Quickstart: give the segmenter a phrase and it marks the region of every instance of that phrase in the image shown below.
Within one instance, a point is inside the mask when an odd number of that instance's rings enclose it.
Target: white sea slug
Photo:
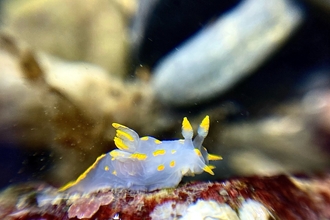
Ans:
[[[218,160],[222,159],[220,156],[208,154],[206,148],[202,147],[202,142],[208,133],[209,125],[209,118],[207,115],[203,120],[199,127],[197,136],[192,141],[193,133],[192,128],[187,118],[184,118],[182,124],[182,134],[185,139],[161,141],[149,136],[140,138],[136,132],[125,126],[115,123],[111,124],[117,129],[114,140],[115,144],[118,148],[106,154],[101,155],[84,173],[79,176],[77,180],[70,182],[61,188],[59,191],[88,193],[94,191],[106,188],[128,188],[134,190],[152,191],[158,189],[176,187],[184,176],[190,175],[199,174],[205,171],[214,176],[212,169],[215,167],[209,164],[209,160]]]

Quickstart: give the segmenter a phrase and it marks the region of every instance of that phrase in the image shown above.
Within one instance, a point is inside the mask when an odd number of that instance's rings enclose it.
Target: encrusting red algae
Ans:
[[[165,219],[163,208],[174,217],[183,219],[194,209],[208,205],[214,210],[214,204],[219,211],[232,210],[227,216],[231,215],[240,216],[232,219],[238,219],[242,216],[241,209],[244,204],[254,204],[250,207],[262,207],[263,214],[271,219],[308,219],[312,220],[323,219],[330,219],[330,175],[300,178],[283,175],[267,177],[254,176],[250,177],[234,178],[226,181],[208,182],[198,182],[181,185],[177,188],[156,190],[152,192],[144,192],[125,189],[109,189],[82,195],[59,193],[56,189],[46,186],[37,184],[33,185],[14,186],[2,192],[0,196],[0,219],[20,220],[41,219],[45,220],[88,219],[120,219],[125,220],[134,219]],[[37,199],[41,195],[49,196],[49,200],[39,205]],[[204,201],[207,202],[202,206],[196,205]],[[217,213],[209,214],[216,217]],[[258,214],[260,215],[260,208]]]

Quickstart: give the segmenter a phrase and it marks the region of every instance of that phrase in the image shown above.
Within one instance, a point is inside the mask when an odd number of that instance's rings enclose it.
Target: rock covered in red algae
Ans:
[[[239,219],[243,220],[254,219],[330,219],[330,174],[322,176],[301,178],[282,175],[269,177],[262,177],[258,176],[250,177],[234,178],[226,181],[210,182],[199,182],[182,185],[174,189],[166,189],[149,192],[139,192],[126,189],[111,189],[84,195],[59,193],[54,188],[37,185],[15,186],[3,191],[0,195],[0,218],[13,220],[42,219],[120,219],[124,220],[131,219],[189,219],[193,216],[198,219],[202,219],[207,216],[216,219]]]
[[[103,194],[98,197],[86,198],[81,198],[76,202],[73,203],[68,210],[68,217],[71,218],[77,217],[78,219],[87,218],[91,218],[100,207],[106,205],[110,204],[114,199],[114,197],[112,193],[105,193],[107,194]]]

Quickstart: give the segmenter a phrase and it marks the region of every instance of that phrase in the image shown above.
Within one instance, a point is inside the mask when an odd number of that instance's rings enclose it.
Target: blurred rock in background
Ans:
[[[197,102],[204,102],[209,99],[221,96],[238,82],[242,80],[252,73],[274,54],[295,31],[303,19],[303,11],[296,5],[286,0],[265,1],[261,0],[246,0],[229,12],[222,15],[214,22],[178,47],[171,53],[163,58],[155,68],[153,86],[158,97],[163,101],[172,105],[192,105]]]
[[[8,0],[3,2],[2,17],[3,28],[9,30],[17,38],[26,42],[36,49],[44,51],[62,58],[73,61],[84,61],[93,63],[99,65],[112,74],[122,76],[127,72],[128,56],[128,25],[133,12],[135,11],[136,4],[135,0],[125,0],[121,1],[117,0],[97,0],[86,3],[78,0],[66,1],[51,0],[51,1],[34,0],[28,1],[21,0],[13,1]]]

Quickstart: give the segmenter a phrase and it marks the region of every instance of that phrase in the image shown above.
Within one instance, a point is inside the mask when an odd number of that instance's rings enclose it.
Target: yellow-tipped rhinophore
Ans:
[[[201,128],[205,130],[203,131],[207,133],[209,129],[210,121],[208,114],[202,121],[200,125]]]
[[[186,117],[185,116],[182,122],[182,134],[185,139],[192,139],[193,135],[193,131],[192,127],[190,123]]]
[[[193,130],[191,125],[188,119],[186,118],[188,117],[184,117],[182,124],[182,129],[186,131],[190,131],[189,132]]]

